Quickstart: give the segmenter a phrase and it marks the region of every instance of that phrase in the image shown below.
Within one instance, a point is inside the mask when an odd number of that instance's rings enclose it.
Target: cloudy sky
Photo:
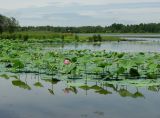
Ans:
[[[95,25],[103,25],[101,26],[108,25],[115,23],[132,24],[145,23],[160,22],[160,0],[0,0],[0,14],[2,14],[8,16],[12,16],[16,18],[20,23],[20,25],[26,25],[24,26],[33,25],[35,26],[40,25],[44,25],[65,26],[74,26]]]

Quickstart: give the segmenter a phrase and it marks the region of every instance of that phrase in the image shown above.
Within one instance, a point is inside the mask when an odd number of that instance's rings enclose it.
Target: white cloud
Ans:
[[[24,1],[20,0],[6,0],[2,2],[2,0],[0,0],[0,13],[3,13],[4,15],[16,17],[20,22],[20,24],[25,25],[62,25],[97,25],[105,25],[110,24],[116,22],[128,24],[126,23],[136,23],[147,22],[145,23],[152,22],[159,22],[160,16],[160,1],[158,0],[103,0],[28,0]]]
[[[26,1],[22,0],[0,0],[0,8],[7,9],[16,9],[21,8],[34,7],[45,6],[51,4],[49,5],[53,5],[55,4],[61,6],[70,5],[74,3],[76,4],[87,5],[96,5],[113,4],[117,3],[115,4],[122,3],[133,3],[150,2],[160,2],[159,0],[24,0]]]
[[[48,5],[48,2],[52,1],[50,0],[7,0],[3,1],[5,0],[0,0],[0,8],[7,9],[17,9],[21,8],[34,7],[44,6]]]

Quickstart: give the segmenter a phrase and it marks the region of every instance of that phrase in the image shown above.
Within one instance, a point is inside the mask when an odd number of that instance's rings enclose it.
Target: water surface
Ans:
[[[85,49],[97,51],[100,50],[104,50],[108,52],[160,52],[160,38],[128,38],[130,37],[126,38],[130,41],[119,41],[121,42],[113,41],[97,43],[80,43],[64,44],[47,44],[45,48],[43,49],[51,51],[55,49],[70,50],[83,50]]]
[[[52,82],[44,81],[42,77],[32,74],[20,74],[20,80],[26,83],[30,88],[24,88],[24,86],[16,84],[17,85],[13,84],[14,78],[10,78],[9,80],[3,79],[5,78],[0,78],[0,84],[1,88],[0,97],[0,117],[5,118],[65,118],[122,118],[126,117],[133,118],[159,118],[160,116],[159,110],[160,108],[159,96],[160,98],[159,90],[159,86],[155,87],[156,90],[146,87],[138,88],[131,86],[107,85],[106,86],[106,82],[84,82],[82,86],[72,86],[78,81],[66,81]],[[36,82],[40,82],[44,87],[39,87],[34,85]],[[86,86],[90,86],[89,90]]]
[[[52,78],[50,76],[47,80],[42,76],[33,74],[29,74],[21,73],[20,75],[18,74],[15,76],[20,76],[20,81],[15,78],[5,79],[2,76],[0,79],[0,117],[3,118],[160,118],[160,111],[159,113],[160,106],[160,101],[159,103],[160,93],[159,95],[160,86],[148,87],[144,87],[138,88],[130,85],[124,86],[116,84],[107,84],[107,82],[98,81],[90,82],[75,80],[77,81],[71,81],[66,80],[60,81],[52,81]],[[70,44],[50,44],[44,45],[44,51],[54,51],[55,49],[68,50],[79,50],[84,49],[97,50],[101,50],[121,52],[160,52],[160,38],[142,38],[128,37],[126,38],[133,41],[112,42],[92,43]],[[80,87],[79,84],[83,84]]]

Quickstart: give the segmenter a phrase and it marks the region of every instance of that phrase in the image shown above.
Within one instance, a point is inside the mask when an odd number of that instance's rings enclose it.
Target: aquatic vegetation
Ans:
[[[71,63],[70,60],[65,59],[64,62],[65,65],[69,65]]]
[[[62,80],[67,80],[101,81],[106,81],[110,83],[129,84],[140,87],[143,86],[151,86],[160,85],[159,81],[160,75],[160,57],[159,53],[123,53],[99,51],[83,50],[70,50],[66,51],[62,50],[57,50],[45,51],[43,50],[44,46],[40,43],[34,44],[36,43],[21,42],[6,40],[2,40],[0,43],[1,47],[0,58],[0,64],[1,72],[4,73],[8,72],[11,73],[31,73],[38,74],[41,79],[52,84],[56,83]],[[11,76],[18,81],[14,81],[13,84],[18,83],[21,85],[19,86],[25,85],[27,89],[27,85],[20,81],[19,80],[19,76]],[[38,82],[34,83],[34,86],[43,87],[43,86],[38,79]],[[2,73],[1,77],[8,79],[11,78]],[[42,74],[48,76],[48,78],[41,78]],[[103,88],[99,90],[99,92],[105,93]],[[86,86],[81,86],[81,88],[90,89]],[[152,80],[156,80],[155,82]]]
[[[88,36],[84,36],[78,35],[71,33],[55,33],[47,31],[46,32],[40,31],[42,32],[38,31],[33,31],[35,32],[16,32],[11,34],[6,32],[4,32],[4,33],[0,35],[0,39],[4,39],[15,40],[22,42],[26,42],[35,43],[37,42],[42,43],[48,43],[46,42],[50,43],[54,42],[55,43],[64,43],[81,42],[94,42],[111,41],[125,41],[127,40],[119,37],[109,36],[93,35],[92,37]]]
[[[63,92],[65,94],[78,94],[80,90],[81,91],[84,91],[86,96],[87,95],[90,94],[91,91],[95,93],[95,94],[104,95],[116,94],[120,96],[121,97],[128,97],[136,99],[137,98],[145,98],[145,95],[141,92],[141,88],[144,89],[144,88],[149,91],[154,92],[159,92],[160,90],[160,80],[150,80],[152,79],[146,80],[142,80],[144,79],[138,80],[131,80],[111,81],[100,81],[89,79],[87,81],[82,79],[78,80],[72,80],[65,78],[67,79],[61,79],[61,81],[55,78],[49,77],[51,76],[41,75],[42,78],[39,77],[41,76],[34,74],[28,74],[29,76],[28,78],[27,75],[23,74],[22,73],[19,79],[17,76],[17,74],[9,73],[5,73],[7,74],[2,74],[0,75],[5,75],[0,77],[4,79],[6,75],[9,83],[9,80],[13,86],[22,89],[27,90],[40,89],[38,88],[45,89],[52,95],[56,95],[57,93],[57,89],[54,88],[60,84],[60,86],[64,88],[59,91]],[[33,81],[37,80],[38,79],[37,83]],[[62,83],[63,86],[61,86]],[[131,89],[128,88],[133,88]]]

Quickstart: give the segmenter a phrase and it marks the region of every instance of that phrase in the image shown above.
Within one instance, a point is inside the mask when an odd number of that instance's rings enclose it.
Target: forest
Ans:
[[[4,33],[2,32],[7,32],[12,33],[16,31],[18,29],[19,25],[18,21],[13,17],[10,18],[2,15],[0,13],[0,34]]]
[[[15,18],[11,17],[12,18],[5,17],[7,16],[0,15],[0,33],[7,32],[12,33],[16,31],[20,32],[23,31],[48,31],[58,33],[160,33],[160,23],[153,23],[143,24],[145,23],[131,25],[127,25],[116,23],[113,24],[109,26],[85,26],[73,27],[55,26],[20,26],[18,22]]]
[[[113,23],[115,24],[113,24],[109,26],[88,26],[72,27],[62,27],[58,26],[60,27],[48,26],[39,26],[33,27],[35,26],[30,26],[20,27],[19,31],[50,31],[54,32],[67,33],[65,32],[70,33],[160,33],[160,23],[155,23],[143,24],[143,23],[136,25],[128,25]]]
[[[0,0],[0,90],[0,118],[160,118],[160,0],[4,0]]]

